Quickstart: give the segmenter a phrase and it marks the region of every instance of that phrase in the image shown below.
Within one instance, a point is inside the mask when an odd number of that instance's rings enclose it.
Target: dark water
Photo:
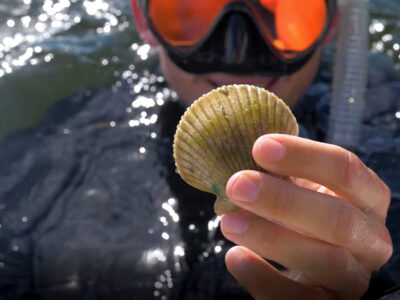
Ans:
[[[7,133],[36,123],[42,118],[45,111],[51,104],[84,88],[114,85],[125,72],[136,72],[147,67],[151,61],[148,57],[149,48],[139,40],[134,28],[130,7],[128,0],[97,0],[93,1],[83,0],[2,0],[0,4],[0,137]],[[378,52],[384,52],[399,70],[400,64],[400,0],[372,0],[371,5],[371,49]]]

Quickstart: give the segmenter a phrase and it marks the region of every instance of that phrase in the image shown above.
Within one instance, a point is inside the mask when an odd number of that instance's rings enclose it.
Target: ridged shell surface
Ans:
[[[268,133],[278,133],[298,135],[298,126],[295,118],[286,104],[272,93],[264,89],[249,85],[231,85],[218,88],[202,96],[191,105],[182,117],[175,133],[174,146],[174,158],[180,176],[189,184],[203,191],[213,193],[218,197],[214,206],[215,212],[220,215],[238,209],[235,205],[228,200],[225,191],[227,181],[237,171],[250,169],[264,172],[255,162],[252,157],[252,147],[257,138]]]

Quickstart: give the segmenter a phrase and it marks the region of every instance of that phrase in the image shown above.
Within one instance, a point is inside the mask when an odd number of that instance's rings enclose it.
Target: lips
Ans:
[[[247,76],[237,76],[222,74],[213,74],[206,77],[206,80],[214,89],[223,85],[242,84],[247,84],[257,86],[266,89],[270,91],[274,88],[279,78],[256,77]]]

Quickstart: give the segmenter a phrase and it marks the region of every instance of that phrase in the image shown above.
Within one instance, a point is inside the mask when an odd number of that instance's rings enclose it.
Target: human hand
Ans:
[[[243,209],[221,217],[221,230],[225,237],[235,243],[240,245],[229,250],[226,256],[227,268],[243,287],[256,299],[359,299],[367,290],[372,271],[377,270],[390,258],[393,250],[390,234],[385,226],[385,221],[390,199],[390,190],[375,173],[364,165],[356,155],[340,147],[287,135],[271,134],[260,137],[255,143],[253,149],[253,157],[259,166],[273,173],[291,177],[289,181],[254,171],[240,171],[229,179],[226,189],[229,199]],[[280,272],[262,258],[274,261],[284,266],[288,270]]]

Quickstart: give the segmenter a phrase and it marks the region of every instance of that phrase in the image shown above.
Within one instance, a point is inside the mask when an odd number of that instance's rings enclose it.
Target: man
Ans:
[[[292,183],[253,171],[242,171],[232,176],[227,185],[227,196],[244,210],[222,216],[221,229],[225,237],[241,246],[232,248],[226,255],[227,268],[255,299],[351,299],[361,297],[367,289],[372,272],[379,269],[390,257],[393,251],[391,239],[385,224],[385,220],[390,201],[390,191],[383,181],[354,154],[339,147],[300,138],[281,135],[267,135],[259,138],[254,145],[253,157],[260,166],[273,172],[294,178]],[[323,44],[332,39],[336,26],[334,1],[311,0],[307,1],[284,0],[268,1],[200,1],[158,0],[140,1],[132,0],[136,24],[143,39],[159,49],[161,67],[167,81],[188,106],[202,94],[221,85],[247,83],[267,88],[282,98],[290,107],[294,108],[311,83],[318,68]],[[262,258],[273,260],[286,267],[287,271],[279,272]]]

